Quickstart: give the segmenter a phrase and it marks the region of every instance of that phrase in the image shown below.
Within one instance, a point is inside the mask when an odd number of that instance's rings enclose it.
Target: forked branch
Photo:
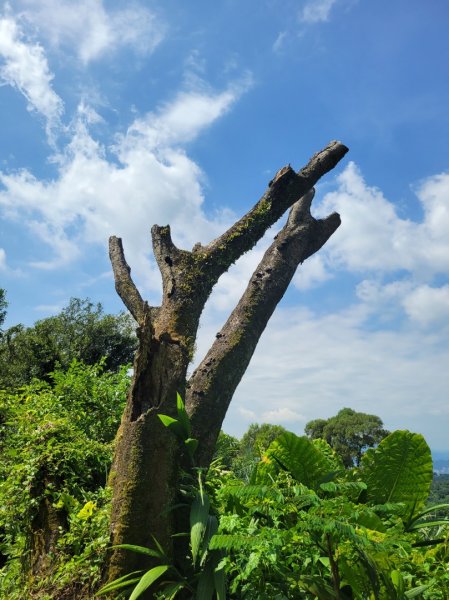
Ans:
[[[340,217],[336,212],[325,219],[315,220],[310,213],[310,206],[315,190],[310,190],[292,208],[287,222],[265,254],[251,278],[248,286],[238,304],[217,336],[215,341],[204,359],[190,378],[186,395],[187,409],[191,417],[194,436],[200,438],[199,460],[204,466],[209,464],[217,437],[233,394],[247,367],[259,340],[276,306],[284,294],[299,264],[305,260],[324,245],[340,224]],[[208,424],[207,431],[203,426],[204,422]]]
[[[348,151],[348,147],[337,141],[332,141],[326,147],[311,158],[306,166],[296,173],[289,165],[279,170],[269,185],[267,190],[253,208],[220,237],[208,244],[205,248],[210,257],[222,266],[222,272],[226,271],[229,266],[243,254],[252,248],[264,234],[284,213],[288,209],[308,192],[322,176],[334,168]]]

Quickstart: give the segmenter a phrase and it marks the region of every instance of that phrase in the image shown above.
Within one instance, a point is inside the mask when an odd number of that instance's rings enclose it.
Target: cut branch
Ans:
[[[310,206],[315,191],[311,190],[293,206],[286,224],[266,252],[254,273],[245,292],[204,359],[192,375],[188,383],[186,395],[187,408],[192,422],[193,436],[200,439],[198,459],[201,465],[209,465],[217,437],[233,394],[247,367],[259,340],[276,306],[284,294],[296,270],[297,266],[319,249],[340,225],[340,217],[336,212],[325,219],[317,220],[310,215]],[[206,432],[203,424],[208,423]]]
[[[118,294],[134,318],[139,324],[143,321],[145,314],[145,303],[140,294],[131,277],[131,269],[127,263],[124,254],[122,242],[121,238],[111,236],[109,240],[109,255],[113,270],[115,282],[115,288]]]
[[[250,249],[259,241],[269,227],[273,225],[283,214],[289,208],[309,191],[322,176],[335,167],[349,149],[339,141],[332,141],[322,150],[313,156],[305,167],[297,173],[289,166],[281,168],[271,182],[266,192],[253,208],[221,236],[205,247],[213,262],[218,263],[221,268],[220,274],[226,271],[233,262]]]

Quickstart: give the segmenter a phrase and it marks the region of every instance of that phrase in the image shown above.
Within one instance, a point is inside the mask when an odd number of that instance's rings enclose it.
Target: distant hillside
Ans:
[[[436,452],[432,452],[433,464],[433,468],[435,473],[442,474],[449,474],[449,452],[440,452],[434,451]]]

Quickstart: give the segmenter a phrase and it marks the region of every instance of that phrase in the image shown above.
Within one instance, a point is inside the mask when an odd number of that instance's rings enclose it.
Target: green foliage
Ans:
[[[101,304],[94,305],[89,300],[72,299],[68,306],[58,315],[37,321],[33,327],[26,328],[22,325],[17,325],[6,330],[0,340],[0,388],[13,389],[29,383],[34,378],[48,381],[49,375],[59,366],[65,371],[74,359],[92,365],[104,358],[104,369],[116,372],[122,365],[131,363],[136,346],[136,338],[133,331],[133,321],[127,314],[116,315],[104,315]]]
[[[230,470],[238,477],[247,482],[250,480],[253,471],[271,442],[281,434],[286,431],[282,426],[269,424],[265,423],[261,425],[254,423],[249,426],[247,431],[243,436],[236,449],[231,451],[234,455],[230,463]]]
[[[164,426],[165,426],[173,432],[183,444],[192,462],[194,462],[194,456],[198,443],[197,439],[191,438],[191,427],[184,403],[178,392],[177,397],[177,418],[162,414],[157,414]]]
[[[377,445],[389,432],[383,429],[383,423],[379,417],[355,411],[349,408],[343,408],[337,415],[326,420],[322,419],[317,419],[306,424],[305,433],[313,439],[320,438],[326,440],[342,459],[345,467],[359,466],[363,452],[368,448]]]
[[[448,502],[449,504],[449,474],[436,474],[435,472],[433,479],[430,492],[429,501],[428,499],[429,504],[436,504]]]
[[[283,433],[286,432],[285,428],[279,425],[274,425],[266,423],[262,424],[253,423],[249,427],[247,431],[243,436],[240,442],[241,451],[245,452],[250,450],[256,453],[259,457],[263,456],[269,445]]]
[[[220,430],[213,459],[224,469],[231,470],[239,452],[240,444],[238,439]]]
[[[352,470],[334,469],[338,465],[321,442],[315,447],[308,439],[300,443],[294,434],[284,434],[270,445],[260,465],[270,467],[259,484],[243,486],[237,481],[228,481],[216,493],[221,512],[219,533],[212,538],[210,547],[229,552],[223,563],[230,580],[229,585],[233,598],[260,599],[264,598],[377,599],[403,599],[416,597],[437,600],[447,599],[449,576],[447,568],[449,535],[448,521],[440,521],[440,540],[430,539],[425,530],[433,530],[432,522],[422,523],[426,515],[413,513],[414,523],[420,522],[423,529],[418,529],[410,522],[411,506],[420,507],[425,494],[424,485],[419,484],[412,502],[409,487],[405,485],[392,486],[389,471],[395,464],[384,450],[390,448],[402,450],[403,464],[400,479],[409,482],[418,472],[421,481],[426,478],[427,492],[432,472],[427,469],[428,456],[420,435],[408,432],[396,432],[383,442],[380,451],[370,453],[365,459],[370,466]],[[382,477],[389,491],[381,499],[363,477],[369,475],[374,490],[382,488]],[[329,473],[323,477],[322,466],[329,459]],[[316,451],[323,451],[322,462],[316,459]],[[411,447],[417,452],[414,461]]]
[[[188,560],[175,566],[155,539],[153,549],[122,544],[124,550],[144,553],[155,561],[147,572],[134,572],[104,587],[101,594],[138,599],[152,586],[159,586],[160,600],[181,597],[202,599],[330,599],[403,600],[416,597],[426,600],[447,600],[449,549],[448,505],[442,503],[424,509],[432,476],[431,454],[422,436],[404,431],[394,432],[364,454],[359,468],[345,469],[339,455],[322,439],[310,439],[268,426],[252,426],[241,442],[222,434],[217,457],[207,476],[194,466],[197,441],[191,437],[191,426],[182,400],[178,394],[176,416],[160,415],[161,421],[176,434],[192,463],[181,484],[189,511],[189,530],[178,534],[185,537]],[[8,562],[0,571],[0,598],[7,600],[67,598],[91,599],[99,582],[109,540],[108,528],[109,492],[104,486],[111,460],[111,446],[122,411],[129,380],[124,367],[119,373],[106,372],[103,365],[86,365],[74,360],[65,372],[60,367],[43,381],[36,381],[12,392],[0,391],[0,553]],[[52,548],[52,566],[39,577],[25,577],[35,551],[36,526],[42,525],[42,506],[56,515],[57,529]],[[249,466],[257,465],[250,484],[242,483],[250,480]]]
[[[366,498],[369,503],[378,504],[401,502],[404,508],[402,514],[405,520],[409,521],[425,504],[429,495],[433,473],[430,449],[422,436],[406,431],[395,431],[383,440],[377,448],[368,450],[363,457],[361,465],[361,476],[368,486]]]
[[[51,383],[35,381],[14,392],[0,391],[0,439],[2,458],[0,465],[0,550],[8,561],[1,572],[1,598],[23,598],[17,590],[18,581],[25,587],[25,576],[32,566],[39,548],[36,541],[42,534],[50,544],[53,555],[52,567],[42,580],[28,582],[54,594],[55,590],[69,586],[74,589],[91,589],[98,578],[108,539],[108,514],[109,496],[104,489],[112,455],[112,442],[123,410],[129,379],[124,366],[118,373],[104,372],[102,365],[84,365],[74,360],[66,373],[59,370],[49,376]]]
[[[324,480],[329,473],[338,470],[339,466],[338,462],[334,460],[330,452],[323,452],[306,437],[300,437],[290,432],[285,432],[271,443],[257,468],[257,474],[255,478],[257,482],[267,482],[280,468],[289,472],[294,479],[312,489],[316,489]]]

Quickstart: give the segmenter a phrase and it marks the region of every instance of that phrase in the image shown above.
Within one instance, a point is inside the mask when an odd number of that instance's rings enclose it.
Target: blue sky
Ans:
[[[108,235],[121,235],[136,282],[150,303],[160,303],[160,277],[151,255],[150,225],[171,223],[174,241],[183,248],[213,239],[255,203],[276,171],[289,162],[297,169],[332,139],[339,139],[351,149],[341,164],[318,185],[313,209],[318,217],[338,210],[343,224],[322,251],[302,266],[262,338],[251,365],[237,391],[225,423],[225,431],[240,436],[252,421],[279,423],[301,434],[308,419],[331,416],[344,406],[380,415],[387,427],[421,431],[434,449],[448,449],[449,409],[449,79],[447,75],[449,6],[446,1],[289,0],[122,2],[103,0],[17,0],[2,5],[0,23],[0,275],[10,303],[7,324],[27,323],[60,311],[72,296],[100,301],[109,313],[123,309],[115,293],[107,252]],[[240,295],[274,233],[275,229],[221,279],[203,314],[197,351],[199,361]]]

